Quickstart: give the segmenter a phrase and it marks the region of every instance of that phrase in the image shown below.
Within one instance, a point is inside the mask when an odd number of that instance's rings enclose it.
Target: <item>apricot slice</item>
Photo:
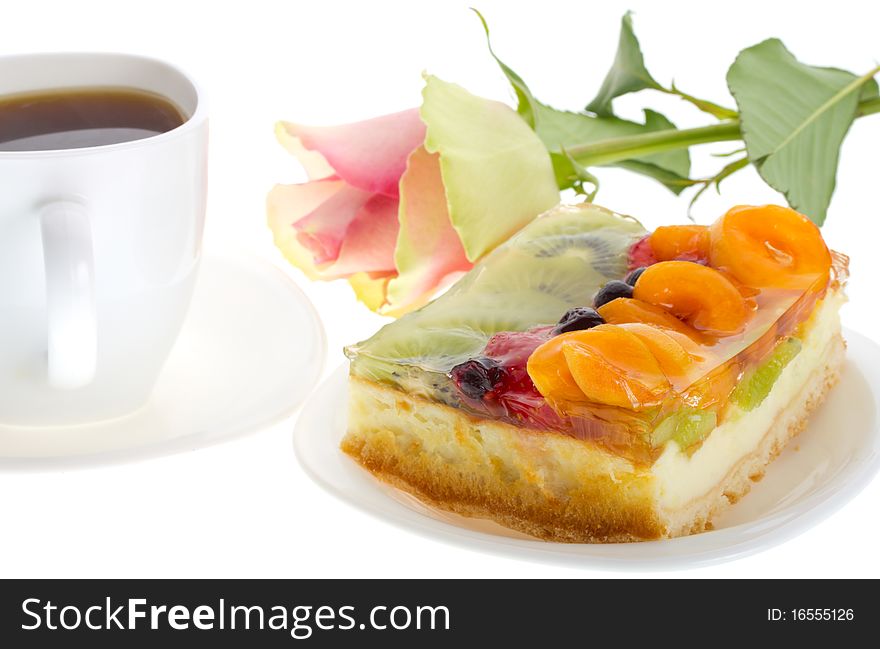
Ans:
[[[569,370],[562,351],[562,346],[569,334],[562,334],[552,338],[536,348],[529,357],[527,363],[527,371],[535,386],[542,395],[553,405],[560,403],[584,401],[585,397],[572,376]]]
[[[700,331],[719,336],[733,335],[742,331],[750,313],[747,303],[737,288],[721,273],[713,268],[686,261],[664,261],[651,266],[639,277],[633,292],[634,298],[662,307]]]
[[[685,377],[695,364],[696,358],[689,353],[685,345],[693,347],[694,343],[685,336],[671,330],[664,330],[648,324],[640,323],[627,323],[619,326],[637,336],[646,346],[655,358],[664,374],[671,380],[681,379]]]
[[[736,206],[710,226],[710,265],[725,269],[746,285],[758,288],[768,287],[804,290],[828,275],[831,265],[831,256],[817,226],[806,217],[789,208],[773,205],[759,206]]]
[[[650,244],[655,257],[658,261],[679,260],[700,261],[709,260],[710,244],[709,230],[707,226],[693,225],[676,225],[657,227],[650,236]]]
[[[681,333],[698,342],[706,342],[705,337],[699,332],[661,307],[633,298],[617,298],[596,310],[608,324],[644,323],[654,325]]]
[[[659,364],[645,343],[632,333],[613,325],[601,325],[590,330],[568,333],[561,346],[566,363],[573,378],[588,401],[635,410],[639,410],[658,404],[671,387]]]
[[[588,401],[635,410],[641,410],[658,404],[671,387],[657,360],[645,344],[635,335],[616,325],[600,325],[562,342],[562,352],[572,376]]]
[[[656,405],[671,387],[656,358],[638,336],[614,325],[601,325],[592,329],[561,334],[543,344],[532,353],[527,364],[527,370],[539,392],[557,409],[566,410],[566,404],[592,402],[637,410]]]

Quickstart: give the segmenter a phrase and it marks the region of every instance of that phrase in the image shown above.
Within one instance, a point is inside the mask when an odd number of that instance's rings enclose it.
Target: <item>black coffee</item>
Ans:
[[[187,121],[179,108],[162,96],[141,90],[111,87],[96,87],[47,90],[0,97],[0,151],[40,151],[92,147],[142,139],[172,130]]]

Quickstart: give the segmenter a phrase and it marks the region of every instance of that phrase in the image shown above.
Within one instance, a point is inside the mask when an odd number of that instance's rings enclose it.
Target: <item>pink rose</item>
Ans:
[[[348,279],[358,296],[371,309],[394,316],[417,307],[472,266],[477,259],[559,199],[547,150],[515,112],[504,104],[474,97],[459,87],[428,76],[424,106],[356,123],[326,127],[309,127],[282,121],[277,128],[278,139],[304,166],[310,181],[300,184],[275,186],[268,196],[268,218],[276,243],[289,261],[315,280]]]

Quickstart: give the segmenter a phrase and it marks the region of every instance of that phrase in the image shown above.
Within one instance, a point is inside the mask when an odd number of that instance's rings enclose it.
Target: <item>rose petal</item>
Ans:
[[[394,274],[386,275],[373,275],[366,273],[355,273],[347,279],[359,300],[371,310],[377,312],[386,304],[387,289],[389,281],[394,277]]]
[[[305,148],[299,138],[289,132],[287,126],[284,122],[277,122],[275,128],[276,137],[281,145],[290,153],[295,156],[305,170],[307,175],[310,180],[324,179],[334,176],[335,172],[323,155],[316,151],[311,151]]]
[[[275,244],[292,264],[302,270],[311,280],[324,279],[324,275],[315,265],[311,251],[303,247],[297,238],[297,231],[293,226],[294,222],[318,208],[323,203],[345,186],[344,182],[331,180],[294,185],[276,185],[270,192],[267,198],[267,208],[268,224],[273,234]]]
[[[455,84],[445,82],[433,76],[426,76],[421,115],[428,128],[424,145],[429,152],[440,154],[442,176],[451,220],[459,234],[469,258],[475,261],[506,240],[538,215],[559,203],[559,193],[549,154],[540,139],[519,115],[507,105],[475,96]]]
[[[412,309],[428,301],[447,279],[471,268],[458,234],[450,221],[440,167],[439,155],[429,153],[421,145],[410,156],[407,168],[401,179],[400,211],[399,215],[400,227],[395,254],[398,276],[390,280],[388,287],[387,305],[382,308],[383,313],[393,314]]]
[[[314,182],[324,185],[333,185],[337,190],[327,196],[322,202],[300,218],[294,218],[292,225],[297,232],[297,241],[312,253],[314,263],[319,266],[334,262],[338,259],[343,241],[350,227],[359,213],[373,196],[369,193],[350,186],[342,181],[325,180]]]
[[[390,274],[395,272],[394,252],[399,228],[397,199],[376,194],[364,205],[350,225],[342,242],[338,258],[333,266],[335,274],[347,276],[359,272]]]
[[[278,128],[279,140],[299,158],[298,148],[293,139],[297,139],[304,149],[320,154],[335,174],[353,186],[372,193],[381,193],[395,198],[398,194],[398,182],[405,169],[408,155],[424,141],[425,127],[419,116],[418,108],[345,125],[324,127],[311,127],[285,122],[280,123]],[[321,166],[319,159],[311,158],[302,163],[311,167],[308,171],[313,179],[313,173],[325,173],[327,168]]]
[[[267,207],[269,222],[276,244],[292,264],[304,271],[312,279],[333,279],[348,276],[356,272],[395,273],[394,256],[398,227],[397,214],[398,200],[385,196],[372,195],[352,187],[340,180],[330,179],[296,185],[277,185],[269,194]]]

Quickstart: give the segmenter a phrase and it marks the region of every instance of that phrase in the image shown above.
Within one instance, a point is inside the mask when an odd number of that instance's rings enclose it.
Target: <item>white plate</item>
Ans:
[[[294,449],[304,469],[316,482],[335,495],[369,513],[411,531],[472,549],[582,567],[620,569],[665,569],[693,567],[735,559],[770,547],[800,534],[838,509],[866,486],[880,467],[880,439],[875,392],[880,386],[880,347],[867,338],[847,329],[849,351],[840,382],[813,417],[808,428],[773,462],[765,477],[740,502],[714,521],[715,530],[678,539],[626,544],[564,544],[539,541],[486,520],[467,518],[430,508],[414,498],[376,480],[337,448],[346,428],[347,366],[339,367],[311,397],[298,420],[294,434]]]
[[[75,427],[27,428],[0,426],[0,469],[40,469],[90,465],[147,458],[174,452],[189,451],[270,425],[295,411],[320,379],[326,348],[322,325],[310,302],[289,277],[267,262],[254,258],[205,256],[193,299],[180,335],[170,355],[148,404],[133,415],[112,421]]]

